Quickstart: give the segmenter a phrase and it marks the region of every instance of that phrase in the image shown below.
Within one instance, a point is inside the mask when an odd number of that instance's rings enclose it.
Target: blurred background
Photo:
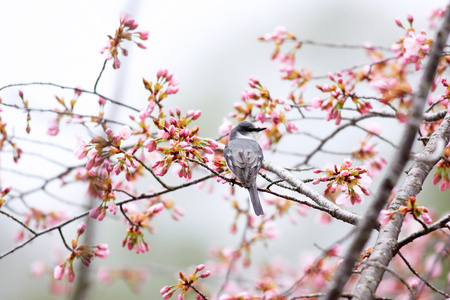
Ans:
[[[269,60],[274,45],[261,42],[257,38],[273,31],[278,25],[284,26],[301,40],[362,45],[366,42],[389,48],[403,33],[393,22],[396,17],[405,23],[408,12],[415,17],[414,28],[428,30],[428,15],[433,8],[445,6],[446,1],[401,0],[355,1],[346,0],[298,1],[235,0],[223,1],[190,0],[162,1],[121,0],[77,1],[17,1],[0,3],[0,22],[3,28],[0,52],[0,87],[15,83],[46,82],[92,90],[106,56],[98,53],[118,26],[120,13],[126,12],[133,16],[139,24],[138,30],[150,30],[149,40],[144,43],[148,50],[143,50],[130,43],[124,45],[129,51],[129,57],[121,57],[121,69],[113,70],[109,61],[97,89],[99,93],[135,107],[142,107],[149,94],[143,87],[142,78],[154,81],[158,68],[166,67],[180,79],[179,92],[165,100],[165,107],[179,106],[184,113],[189,109],[202,109],[202,117],[196,121],[202,137],[218,137],[218,127],[233,108],[233,103],[238,102],[250,76],[255,75],[275,97],[287,95],[291,83],[280,81],[279,63]],[[123,223],[109,218],[95,225],[94,243],[108,243],[112,254],[105,260],[95,259],[90,268],[91,298],[121,299],[125,297],[136,299],[160,299],[159,291],[162,286],[175,283],[177,272],[208,261],[211,246],[237,246],[241,236],[229,234],[233,213],[229,202],[221,200],[227,188],[217,188],[211,193],[193,187],[170,195],[186,214],[176,223],[166,214],[155,219],[156,234],[144,233],[150,248],[149,252],[137,255],[121,247],[120,243],[127,233]],[[54,234],[34,240],[31,244],[0,260],[0,290],[2,299],[65,299],[50,294],[50,281],[54,266],[64,260],[68,251],[63,249],[58,260],[55,247],[60,245],[59,235]],[[280,257],[297,264],[309,252],[315,251],[314,243],[325,248],[351,228],[337,220],[330,226],[317,225],[317,212],[310,212],[307,217],[299,218],[296,226],[285,219],[276,224],[280,233],[278,239],[267,245],[259,245],[252,253],[252,261],[263,262]],[[313,70],[313,75],[322,75],[369,62],[362,50],[337,49],[305,45],[297,56],[297,64]],[[35,184],[32,179],[18,182],[20,176],[11,171],[25,165],[31,172],[42,177],[55,173],[54,166],[35,157],[25,158],[16,166],[2,155],[0,163],[0,182],[2,187],[12,185],[23,191]],[[122,280],[109,285],[102,285],[95,276],[100,265],[115,268],[130,266],[147,270],[148,278],[137,293]],[[31,107],[56,107],[54,95],[63,95],[69,99],[74,92],[55,88],[33,86],[21,88]],[[44,145],[28,144],[36,152],[55,151],[55,159],[78,164],[71,152],[75,145],[75,131],[62,125],[59,144],[71,151],[62,151]],[[13,238],[19,227],[9,219],[0,215],[0,254],[15,246]],[[35,139],[52,142],[46,134],[49,115],[32,114],[31,128]],[[25,136],[25,113],[1,114],[17,136]],[[20,103],[16,87],[0,91],[4,103]],[[48,276],[32,277],[30,265],[37,262],[46,265]],[[87,202],[84,190],[74,187],[64,191],[64,195]],[[50,208],[44,200],[49,195],[37,195],[31,202],[43,209]],[[128,115],[121,111],[107,111],[109,117],[127,121]],[[74,235],[78,221],[62,230],[69,241]],[[428,184],[423,191],[424,198],[436,198],[431,192],[437,190]],[[400,132],[390,129],[386,136],[395,139]],[[251,280],[254,270],[250,269],[243,277]],[[315,93],[312,89],[305,99],[308,103]],[[242,199],[246,199],[245,191],[237,190]],[[289,162],[285,158],[275,162],[282,165]],[[444,200],[448,194],[435,196]],[[149,189],[142,183],[142,192]]]

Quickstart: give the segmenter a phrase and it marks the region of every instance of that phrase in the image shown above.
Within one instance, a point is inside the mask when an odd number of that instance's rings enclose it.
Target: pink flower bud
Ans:
[[[89,212],[89,216],[92,218],[97,219],[97,217],[98,217],[100,213],[100,208],[98,207],[94,207],[96,208],[92,208]]]
[[[113,135],[113,133],[112,129],[108,127],[105,131],[105,133],[109,136]]]
[[[414,16],[413,18],[412,14],[408,14],[407,17],[408,22],[411,23],[414,21]]]
[[[75,88],[74,93],[78,96],[80,96],[82,94],[82,90],[80,86],[79,86]]]
[[[166,93],[167,94],[173,94],[177,93],[179,89],[178,87],[170,86],[168,88],[167,86]]]
[[[176,130],[174,125],[171,125],[170,127],[169,125],[168,132],[171,136],[172,135],[174,134]]]
[[[255,76],[251,76],[249,79],[248,83],[250,87],[254,88],[259,85],[260,85],[259,81]]]
[[[168,70],[166,69],[160,69],[157,71],[157,75],[158,79],[160,77],[166,77],[168,73]]]
[[[79,235],[83,234],[86,228],[86,224],[83,222],[79,224],[77,230],[77,234]]]
[[[107,244],[99,244],[98,246],[97,244],[97,248],[94,252],[94,255],[97,257],[101,258],[105,258],[110,254],[109,249]]]
[[[401,22],[397,17],[395,20],[395,21],[397,25],[398,26],[402,28],[404,28]]]
[[[425,223],[430,224],[432,223],[432,220],[430,216],[427,212],[423,212],[422,215],[422,217],[425,222]]]
[[[198,111],[195,111],[192,117],[193,120],[195,120],[201,116],[201,110],[196,110]]]
[[[205,278],[210,276],[211,272],[210,274],[210,271],[206,271],[201,275],[200,276],[201,278]]]
[[[203,270],[205,267],[205,265],[203,264],[201,264],[196,267],[196,272]]]
[[[346,167],[350,167],[352,165],[352,161],[350,159],[346,159],[345,161],[344,159],[343,165]]]
[[[64,270],[65,265],[63,264],[59,264],[61,265],[57,265],[54,269],[54,278],[57,280],[61,280],[64,275]]]
[[[332,73],[330,73],[332,72],[328,73],[328,76],[331,81],[335,81],[335,79]]]
[[[69,267],[68,280],[70,282],[74,282],[75,278],[75,274],[72,267]]]
[[[177,125],[177,121],[174,117],[170,116],[172,117],[169,117],[169,123],[172,125],[176,126]]]
[[[171,288],[171,286],[165,286],[160,290],[160,294],[162,295],[167,293]]]
[[[3,196],[7,194],[11,191],[12,187],[11,185],[6,187],[2,190],[1,195],[3,195]]]
[[[142,40],[147,40],[149,35],[149,31],[140,31],[142,32],[138,32],[139,38]]]

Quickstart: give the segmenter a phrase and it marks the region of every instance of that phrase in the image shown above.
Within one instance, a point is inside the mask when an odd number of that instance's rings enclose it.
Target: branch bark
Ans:
[[[353,213],[341,208],[330,201],[313,189],[308,186],[302,181],[296,177],[290,172],[280,166],[266,160],[264,160],[262,166],[264,169],[273,173],[293,186],[296,191],[306,196],[320,206],[322,211],[326,212],[335,218],[350,224],[356,225],[361,218],[361,217]],[[378,223],[374,222],[370,228],[378,228]]]
[[[445,13],[444,21],[433,44],[420,84],[417,95],[414,99],[411,115],[406,126],[399,148],[390,164],[386,175],[383,179],[377,192],[375,198],[357,227],[355,237],[345,255],[343,263],[339,266],[326,290],[326,295],[323,299],[331,300],[336,299],[341,295],[344,286],[352,273],[352,269],[369,237],[374,223],[377,219],[379,212],[386,204],[392,189],[396,184],[409,159],[409,154],[417,131],[423,117],[424,106],[431,86],[433,82],[440,57],[450,32],[450,8]],[[355,299],[372,299],[376,289],[385,271],[384,268],[374,267],[374,265],[382,265],[387,267],[395,252],[397,240],[400,231],[404,216],[400,214],[395,214],[393,219],[381,229],[375,247],[369,260],[371,264],[364,268],[353,294]],[[405,203],[409,196],[415,196],[421,189],[424,180],[438,159],[434,154],[440,138],[447,144],[449,139],[450,116],[447,115],[441,125],[435,133],[420,156],[416,161],[404,182],[398,191],[390,209],[394,209],[400,205]],[[433,159],[427,159],[433,155]]]

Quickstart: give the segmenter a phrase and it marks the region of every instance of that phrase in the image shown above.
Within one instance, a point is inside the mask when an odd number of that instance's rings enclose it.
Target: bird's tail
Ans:
[[[248,188],[250,196],[250,197],[254,211],[257,216],[264,214],[259,197],[257,188],[255,184],[253,184]]]

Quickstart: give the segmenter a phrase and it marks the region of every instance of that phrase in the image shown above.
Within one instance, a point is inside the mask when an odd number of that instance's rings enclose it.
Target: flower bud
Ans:
[[[78,236],[79,236],[84,233],[84,232],[86,228],[86,224],[83,222],[79,224],[77,230],[77,232]]]

